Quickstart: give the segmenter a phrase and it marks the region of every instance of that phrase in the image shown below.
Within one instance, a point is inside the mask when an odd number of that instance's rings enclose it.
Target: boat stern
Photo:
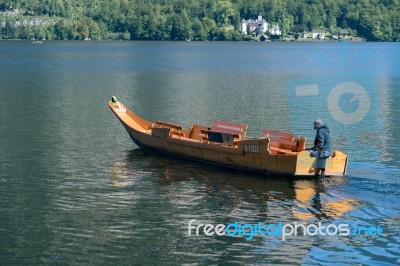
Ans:
[[[334,151],[334,157],[326,159],[325,176],[345,176],[347,169],[348,156],[340,151]],[[316,164],[317,160],[315,157],[311,157],[309,151],[303,151],[298,154],[296,166],[296,170],[295,175],[298,176],[312,176],[317,174],[316,170]]]

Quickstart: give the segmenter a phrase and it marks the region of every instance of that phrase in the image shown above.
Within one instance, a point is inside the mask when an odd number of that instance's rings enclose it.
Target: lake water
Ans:
[[[242,264],[327,265],[331,264],[400,265],[400,103],[400,45],[396,43],[159,42],[47,42],[40,44],[18,41],[1,41],[0,49],[0,265],[83,265]],[[232,171],[162,156],[141,153],[107,106],[112,95],[145,119],[166,121],[187,126],[193,123],[209,124],[212,119],[248,123],[248,136],[258,137],[263,128],[289,130],[305,135],[311,141],[315,133],[312,125],[314,118],[323,118],[331,127],[335,148],[345,151],[350,157],[347,176],[317,180],[291,180]],[[346,236],[301,235],[290,236],[284,241],[279,236],[256,236],[249,241],[243,236],[207,236],[200,231],[200,236],[188,235],[188,224],[194,218],[196,224],[270,224],[289,223],[349,225],[352,230],[363,226],[367,228],[383,228],[383,234],[352,233]]]

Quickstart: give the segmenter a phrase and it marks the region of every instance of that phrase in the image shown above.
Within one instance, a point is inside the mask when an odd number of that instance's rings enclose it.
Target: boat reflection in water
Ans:
[[[203,212],[207,218],[215,217],[217,223],[222,216],[228,219],[241,219],[259,221],[303,221],[312,222],[318,220],[329,220],[341,217],[352,210],[357,206],[357,201],[346,196],[340,191],[340,187],[345,181],[346,177],[331,177],[325,181],[301,179],[292,179],[271,177],[245,172],[241,172],[210,166],[205,168],[203,164],[163,155],[145,152],[139,149],[130,151],[125,162],[114,163],[112,167],[111,181],[112,185],[142,187],[146,181],[147,189],[155,190],[168,200],[171,207],[195,209],[199,206],[200,211],[192,214],[200,218]],[[216,212],[215,203],[219,212]]]
[[[336,186],[345,182],[345,178],[341,177],[328,179],[330,183],[326,182],[307,180],[295,180],[294,185],[295,198],[297,204],[292,210],[293,215],[300,220],[313,220],[316,218],[319,220],[328,220],[341,217],[354,209],[357,204],[356,200],[344,197],[329,189],[329,186]]]

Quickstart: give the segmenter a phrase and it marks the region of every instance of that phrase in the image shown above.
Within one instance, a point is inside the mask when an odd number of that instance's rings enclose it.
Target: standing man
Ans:
[[[314,143],[310,156],[317,158],[316,165],[316,175],[321,171],[320,176],[322,180],[325,176],[325,169],[326,159],[333,155],[332,141],[329,129],[324,123],[321,118],[314,121],[314,129],[317,131]]]

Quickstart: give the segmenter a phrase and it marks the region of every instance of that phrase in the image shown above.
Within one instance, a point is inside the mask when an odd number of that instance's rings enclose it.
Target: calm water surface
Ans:
[[[398,43],[235,43],[220,42],[49,42],[39,45],[23,42],[2,41],[0,48],[0,265],[49,265],[210,264],[282,264],[327,265],[331,264],[400,265],[400,162],[400,47]],[[259,137],[262,127],[296,131],[313,139],[312,120],[320,116],[330,123],[335,147],[350,154],[348,176],[327,179],[323,182],[315,180],[291,180],[230,171],[166,157],[141,153],[106,105],[112,94],[141,116],[151,120],[168,121],[186,126],[195,123],[209,124],[211,120],[216,119],[248,123],[250,136]],[[284,241],[277,237],[255,237],[249,241],[242,237],[214,236],[188,236],[188,221],[196,219],[197,223],[226,224],[237,222],[242,223],[347,223],[353,226],[381,226],[384,236],[293,236]],[[369,98],[368,112],[359,123],[340,124],[329,108],[328,95],[336,86],[347,82],[361,84]],[[345,93],[338,99],[338,107],[345,113],[354,114],[364,100]],[[295,93],[298,85],[311,85],[318,88],[319,96],[301,97]]]

